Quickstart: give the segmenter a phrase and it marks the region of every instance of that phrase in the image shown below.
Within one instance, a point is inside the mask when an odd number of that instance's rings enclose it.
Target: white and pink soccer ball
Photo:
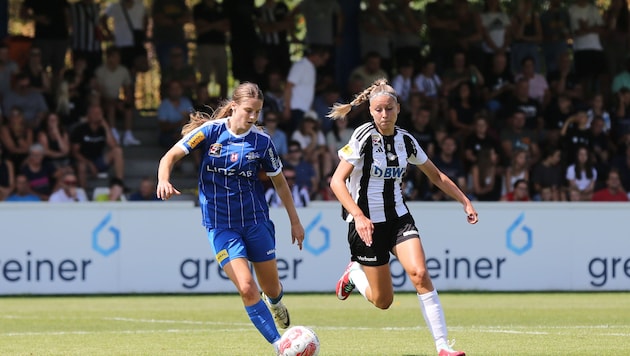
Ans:
[[[303,326],[293,326],[286,331],[282,336],[280,340],[278,355],[281,356],[314,356],[318,355],[320,346],[319,340],[315,332],[310,328]]]

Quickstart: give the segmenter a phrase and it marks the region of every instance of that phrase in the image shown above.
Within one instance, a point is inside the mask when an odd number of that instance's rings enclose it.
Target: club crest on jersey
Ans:
[[[376,134],[372,134],[371,137],[373,146],[380,146],[381,144],[381,139],[380,135]]]
[[[231,162],[235,162],[238,161],[238,157],[239,157],[238,153],[231,153],[230,156],[230,160]]]
[[[247,160],[251,161],[255,160],[260,159],[260,155],[256,152],[252,151],[248,153],[247,152],[246,156],[245,156]]]
[[[220,157],[221,155],[222,148],[222,144],[218,143],[215,143],[211,145],[208,152],[208,156],[216,157]]]

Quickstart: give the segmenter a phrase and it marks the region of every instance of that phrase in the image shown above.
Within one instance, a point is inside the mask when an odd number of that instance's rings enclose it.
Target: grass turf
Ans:
[[[250,323],[237,295],[178,295],[169,296],[4,297],[0,299],[0,355],[269,355],[273,355],[272,348]],[[465,350],[468,355],[586,355],[630,354],[630,293],[442,293],[441,298],[449,328],[449,337],[457,340],[456,348]],[[378,310],[356,293],[342,303],[332,294],[286,294],[284,301],[290,311],[293,325],[308,325],[317,332],[321,343],[320,355],[353,355],[416,356],[436,354],[431,337],[422,317],[416,295],[411,293],[398,293],[390,310]]]

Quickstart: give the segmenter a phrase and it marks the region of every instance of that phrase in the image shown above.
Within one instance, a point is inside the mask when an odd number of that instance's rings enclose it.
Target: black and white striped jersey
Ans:
[[[403,129],[396,127],[395,134],[391,136],[384,136],[379,133],[373,122],[369,122],[358,127],[354,132],[348,144],[338,151],[339,157],[355,166],[346,183],[348,189],[351,195],[366,216],[371,219],[373,223],[383,222],[387,220],[405,215],[408,211],[403,199],[401,184],[408,164],[419,165],[424,164],[428,158],[426,154],[412,135]],[[352,217],[344,209],[343,216],[347,222],[352,221]]]

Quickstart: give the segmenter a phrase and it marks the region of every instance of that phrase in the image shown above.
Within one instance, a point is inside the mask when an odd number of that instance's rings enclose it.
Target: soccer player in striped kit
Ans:
[[[255,83],[242,83],[235,89],[231,100],[227,100],[210,116],[203,113],[194,113],[182,130],[183,138],[177,143],[161,158],[158,170],[157,196],[164,200],[181,193],[170,184],[170,173],[175,163],[195,149],[203,150],[199,176],[199,198],[204,226],[217,261],[237,288],[251,321],[265,338],[276,350],[280,337],[277,327],[286,328],[290,325],[288,310],[281,301],[283,294],[276,263],[275,228],[270,218],[262,184],[258,177],[259,169],[263,170],[270,178],[289,216],[291,227],[292,242],[301,249],[304,236],[304,229],[297,214],[287,182],[282,173],[282,164],[271,138],[255,125],[263,105],[263,93]],[[262,293],[262,297],[249,267],[248,261],[252,262]]]
[[[390,251],[397,257],[416,289],[423,316],[433,336],[439,356],[463,356],[464,352],[453,350],[447,339],[447,330],[442,306],[427,269],[425,255],[414,220],[404,202],[401,187],[401,181],[408,164],[416,165],[437,187],[462,204],[469,223],[477,223],[477,213],[466,195],[444,174],[434,165],[411,134],[395,125],[400,109],[397,94],[385,79],[379,79],[361,93],[349,104],[335,104],[328,115],[332,119],[344,119],[353,107],[369,101],[369,112],[374,120],[356,128],[348,144],[338,151],[340,161],[330,183],[331,188],[344,208],[344,218],[349,224],[348,240],[350,245],[351,261],[336,286],[337,297],[344,301],[355,288],[369,301],[380,309],[386,309],[393,303],[393,287],[389,265]]]

